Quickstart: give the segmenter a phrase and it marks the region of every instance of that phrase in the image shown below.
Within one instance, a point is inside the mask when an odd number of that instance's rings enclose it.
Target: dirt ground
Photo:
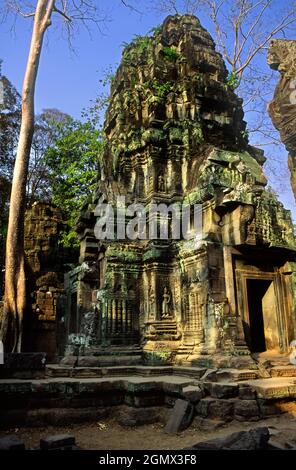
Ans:
[[[76,438],[76,442],[80,449],[107,450],[176,450],[188,447],[200,441],[224,436],[233,432],[250,429],[251,427],[266,426],[273,428],[276,440],[283,443],[288,441],[296,444],[296,408],[294,404],[293,408],[286,413],[276,417],[256,422],[232,422],[214,431],[210,431],[200,430],[195,422],[185,431],[177,435],[169,435],[164,432],[164,425],[160,424],[138,426],[133,428],[123,427],[118,424],[115,419],[108,419],[97,423],[73,425],[65,427],[55,427],[51,426],[39,428],[22,428],[10,429],[0,432],[1,437],[7,434],[14,434],[21,438],[25,443],[27,449],[31,449],[38,448],[40,439],[54,434],[73,434]]]

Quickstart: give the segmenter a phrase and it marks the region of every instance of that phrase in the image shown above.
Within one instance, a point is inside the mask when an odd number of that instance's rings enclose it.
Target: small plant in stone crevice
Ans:
[[[151,45],[151,40],[152,38],[148,36],[142,36],[136,35],[130,43],[124,42],[120,45],[124,48],[123,55],[123,63],[126,65],[132,65],[134,59],[135,59],[143,53],[147,53],[149,48]]]
[[[172,47],[164,46],[166,47],[163,47],[162,51],[165,58],[171,61],[176,61],[180,56],[180,55],[176,49]]]
[[[178,60],[184,60],[186,59],[183,55],[179,53],[175,47],[171,47],[165,46],[162,48],[162,52],[163,54],[165,59],[172,61],[170,62],[175,62]]]
[[[159,98],[164,98],[172,89],[172,83],[168,81],[169,82],[159,82],[155,79],[151,80],[150,80],[145,84],[145,88],[150,89],[148,88],[152,89]]]
[[[249,130],[247,129],[243,130],[240,132],[240,133],[242,137],[242,138],[247,139],[249,138]]]
[[[131,44],[137,48],[139,52],[146,52],[149,47],[151,43],[151,37],[145,36],[137,36],[139,35],[135,36],[131,43]]]
[[[226,83],[229,88],[233,90],[237,88],[239,85],[240,79],[238,75],[235,72],[231,71],[230,73],[229,71],[226,81]]]

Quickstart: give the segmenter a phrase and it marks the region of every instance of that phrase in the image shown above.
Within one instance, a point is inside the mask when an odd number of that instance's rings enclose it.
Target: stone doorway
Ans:
[[[258,353],[268,351],[282,354],[288,352],[289,343],[293,337],[293,333],[288,325],[289,319],[289,310],[291,303],[290,293],[286,285],[286,276],[281,272],[281,268],[268,266],[254,261],[253,263],[247,261],[245,257],[235,260],[236,265],[235,274],[235,302],[238,313],[242,321],[244,333],[244,339],[250,351],[254,353]]]
[[[263,352],[269,350],[278,350],[279,346],[279,340],[277,314],[277,301],[275,292],[274,281],[271,279],[257,279],[246,279],[248,306],[248,317],[244,323],[245,337],[249,348],[251,352]]]

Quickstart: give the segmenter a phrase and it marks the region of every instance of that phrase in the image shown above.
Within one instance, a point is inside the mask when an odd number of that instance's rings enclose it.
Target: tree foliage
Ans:
[[[102,150],[104,143],[100,131],[90,122],[82,123],[76,120],[71,119],[57,124],[61,137],[47,151],[45,157],[45,161],[50,171],[49,175],[51,183],[52,195],[52,200],[57,206],[61,208],[66,216],[70,231],[61,233],[61,243],[65,246],[74,246],[78,244],[75,229],[75,222],[81,208],[85,202],[93,193],[98,175],[99,169],[99,154]]]

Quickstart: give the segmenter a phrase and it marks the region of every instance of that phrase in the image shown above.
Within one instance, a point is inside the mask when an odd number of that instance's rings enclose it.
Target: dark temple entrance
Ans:
[[[245,335],[248,346],[252,352],[262,352],[268,350],[276,349],[278,346],[278,330],[276,308],[276,301],[273,281],[268,279],[247,279],[247,289],[249,321],[244,325],[245,329]]]

